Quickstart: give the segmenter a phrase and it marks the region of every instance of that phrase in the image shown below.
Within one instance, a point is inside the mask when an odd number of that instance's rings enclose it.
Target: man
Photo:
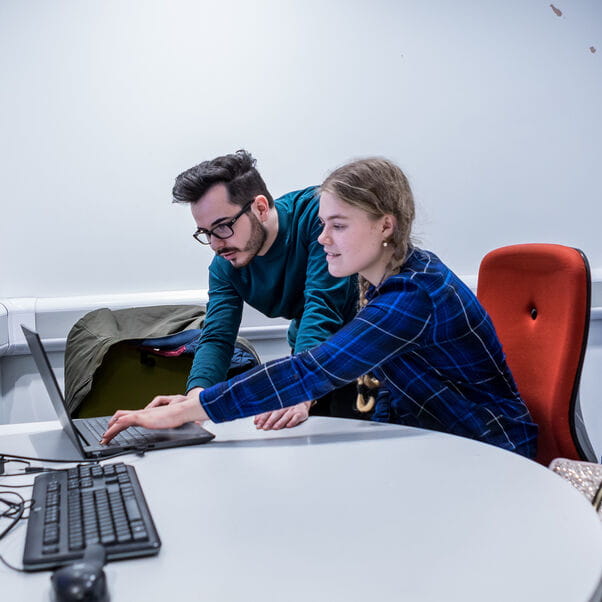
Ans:
[[[177,177],[173,190],[174,202],[189,203],[197,228],[194,237],[201,244],[210,246],[216,255],[209,267],[209,300],[202,334],[187,383],[187,396],[159,396],[149,406],[178,402],[198,394],[201,390],[224,380],[232,355],[245,301],[269,317],[283,317],[292,321],[288,331],[288,341],[294,353],[309,349],[324,341],[356,314],[358,296],[356,279],[330,277],[324,252],[317,240],[322,228],[318,216],[318,195],[315,187],[289,193],[274,201],[255,165],[255,159],[246,151],[240,151],[204,162],[187,170]],[[256,426],[266,430],[295,426],[306,419],[312,403],[306,402],[255,417]],[[353,415],[355,385],[352,384],[316,402],[316,413],[349,417]]]

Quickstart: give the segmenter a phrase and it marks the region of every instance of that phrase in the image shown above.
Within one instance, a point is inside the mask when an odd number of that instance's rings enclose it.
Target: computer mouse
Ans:
[[[57,602],[109,602],[109,597],[105,574],[103,568],[105,560],[105,550],[100,544],[94,544],[86,548],[83,559],[74,562],[55,571],[51,577],[53,600]]]

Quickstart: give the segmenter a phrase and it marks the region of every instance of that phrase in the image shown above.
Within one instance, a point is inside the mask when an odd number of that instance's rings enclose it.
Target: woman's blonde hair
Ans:
[[[389,160],[379,157],[372,157],[353,161],[338,168],[325,179],[320,188],[320,192],[328,192],[340,200],[361,209],[374,219],[387,215],[394,216],[396,223],[392,236],[385,243],[393,248],[393,254],[384,274],[390,275],[398,272],[406,260],[411,242],[411,229],[415,214],[414,198],[406,176],[400,168]],[[374,395],[370,395],[368,390],[379,386],[378,381],[367,374],[358,379],[358,396],[356,404],[359,411],[368,412],[373,408],[375,401]],[[366,303],[366,292],[370,284],[360,276],[359,281],[360,294],[359,303],[361,309]]]

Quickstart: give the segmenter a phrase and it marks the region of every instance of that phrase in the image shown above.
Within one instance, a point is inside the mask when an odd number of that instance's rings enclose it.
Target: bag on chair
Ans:
[[[168,305],[114,310],[104,308],[90,312],[77,321],[69,333],[65,353],[65,394],[69,410],[74,418],[110,415],[118,409],[138,409],[144,407],[155,395],[183,393],[201,332],[206,310],[201,306]],[[260,363],[259,358],[252,345],[239,336],[236,341],[233,358],[227,376],[231,377]]]

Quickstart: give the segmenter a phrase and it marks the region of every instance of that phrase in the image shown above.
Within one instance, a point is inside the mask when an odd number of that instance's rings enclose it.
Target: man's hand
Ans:
[[[284,428],[288,428],[296,426],[307,420],[309,413],[309,409],[311,406],[311,402],[303,402],[296,405],[281,409],[265,413],[255,416],[254,421],[257,429],[268,430],[278,430]]]
[[[187,422],[200,422],[209,419],[199,401],[198,392],[194,393],[192,389],[187,396],[163,396],[173,398],[184,398],[177,400],[173,399],[168,403],[161,405],[160,404],[140,410],[119,410],[111,417],[108,428],[99,443],[105,445],[120,432],[131,426],[139,426],[150,429],[175,428]]]
[[[196,396],[198,402],[198,395],[204,389],[201,387],[197,387],[188,391],[187,395],[162,395],[154,397],[152,401],[144,408],[146,409],[177,403],[181,403],[191,397]]]

